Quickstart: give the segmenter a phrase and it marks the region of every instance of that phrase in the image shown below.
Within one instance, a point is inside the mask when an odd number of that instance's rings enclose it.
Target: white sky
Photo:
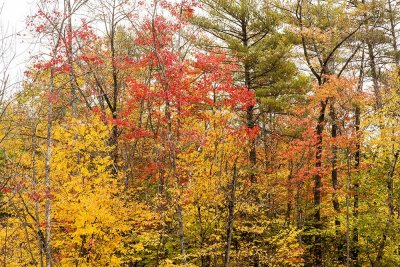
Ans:
[[[0,7],[2,7],[2,11],[0,17],[0,24],[3,28],[3,34],[7,34],[9,36],[17,33],[21,34],[14,37],[12,48],[8,51],[10,55],[14,52],[15,57],[11,64],[11,68],[9,71],[11,78],[14,83],[20,81],[23,77],[23,73],[26,63],[29,58],[29,39],[24,38],[23,34],[26,27],[25,20],[27,16],[34,12],[30,10],[35,8],[35,0],[0,0]]]
[[[34,0],[0,0],[0,2],[3,6],[3,11],[1,15],[1,17],[4,22],[8,21],[10,25],[10,27],[20,28],[24,26],[24,20],[27,15],[30,14],[30,7],[32,7],[34,2]]]

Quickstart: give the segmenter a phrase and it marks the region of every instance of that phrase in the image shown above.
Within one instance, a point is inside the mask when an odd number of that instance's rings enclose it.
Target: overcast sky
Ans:
[[[12,62],[9,72],[11,76],[12,81],[16,82],[22,79],[22,74],[25,68],[27,60],[29,59],[29,40],[23,37],[25,26],[25,21],[26,17],[32,13],[31,9],[35,7],[34,2],[36,0],[0,0],[0,6],[2,9],[0,20],[3,31],[3,35],[12,35],[16,36],[14,37],[12,49],[15,53],[15,57]],[[13,35],[19,33],[20,35]]]
[[[20,28],[24,26],[24,20],[26,16],[30,13],[30,8],[32,5],[33,0],[0,0],[0,4],[1,2],[3,6],[3,11],[1,15],[2,19],[4,23],[8,22],[11,27]]]

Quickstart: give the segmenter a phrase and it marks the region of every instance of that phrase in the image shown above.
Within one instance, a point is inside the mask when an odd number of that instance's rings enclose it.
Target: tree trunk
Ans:
[[[360,185],[357,179],[353,184],[354,199],[353,206],[353,213],[354,221],[352,241],[351,252],[351,260],[355,267],[359,267],[358,252],[359,254],[358,247],[358,231],[357,222],[358,218],[359,196],[359,189]],[[361,110],[358,104],[355,109],[355,122],[356,140],[355,163],[355,170],[358,175],[360,168],[361,152],[361,146],[359,138],[360,130],[360,126]],[[364,69],[365,51],[363,48],[361,60],[361,64],[359,78],[359,84],[357,90],[359,93],[362,91],[362,87],[364,75]]]
[[[358,231],[357,222],[358,218],[359,196],[359,189],[360,185],[358,181],[355,181],[353,185],[354,198],[353,207],[353,214],[355,223],[354,224],[352,241],[353,243],[351,254],[352,259],[354,266],[359,266],[358,261],[358,252],[359,254],[358,245]],[[359,140],[357,140],[355,156],[355,166],[356,172],[359,172],[360,166],[361,152],[361,148]],[[359,134],[360,130],[360,107],[356,107],[355,114],[356,133]]]
[[[380,244],[379,245],[377,254],[375,262],[373,263],[373,267],[377,267],[379,266],[384,254],[384,249],[386,245],[387,236],[389,232],[389,230],[393,223],[394,211],[394,207],[393,198],[394,194],[393,185],[393,178],[395,170],[399,155],[399,151],[395,151],[393,159],[391,165],[390,172],[389,170],[387,181],[386,180],[388,193],[387,199],[388,207],[388,214],[385,227]]]
[[[393,9],[391,0],[388,0],[388,9],[390,25],[390,32],[392,39],[392,44],[394,56],[394,60],[396,65],[396,68],[399,68],[400,60],[400,55],[398,50],[396,32],[396,14],[393,12],[395,12]]]
[[[205,240],[205,232],[203,228],[202,216],[201,211],[201,207],[199,203],[197,203],[197,214],[199,226],[200,234],[200,248],[202,249],[204,248]],[[201,258],[201,267],[210,267],[211,261],[211,256],[209,255],[205,255],[207,256],[202,255]]]
[[[51,173],[50,175],[51,167],[52,141],[52,135],[53,113],[53,104],[51,98],[48,102],[47,121],[47,135],[46,142],[47,148],[45,156],[45,182],[46,194],[45,209],[46,231],[45,253],[46,257],[46,267],[51,267],[52,265],[51,238],[51,201],[50,197],[51,183]],[[53,94],[54,88],[54,68],[51,68],[50,75],[49,98]]]
[[[36,200],[35,205],[35,213],[36,229],[37,243],[39,255],[39,261],[40,267],[44,266],[43,256],[44,244],[43,234],[41,229],[40,228],[39,204]],[[36,194],[37,192],[37,183],[38,183],[36,175],[36,150],[37,146],[36,139],[36,127],[35,123],[32,123],[32,180],[34,191]]]
[[[369,62],[371,73],[372,80],[373,84],[373,92],[374,90],[376,108],[378,108],[378,109],[382,107],[382,99],[379,86],[378,80],[378,76],[376,66],[374,51],[373,46],[369,41],[367,44],[369,60]]]
[[[287,202],[287,206],[285,223],[286,227],[289,227],[291,222],[291,214],[293,207],[293,190],[292,186],[293,170],[293,162],[291,159],[289,162],[289,173],[288,177],[287,194],[287,198],[288,198]]]
[[[346,267],[350,267],[350,216],[349,197],[349,193],[347,193],[346,196]],[[348,148],[347,153],[347,171],[346,184],[346,188],[347,192],[350,192],[351,176],[351,154]]]
[[[235,162],[233,169],[233,174],[231,183],[230,187],[230,193],[228,205],[228,214],[226,232],[226,245],[225,256],[224,267],[229,267],[230,265],[230,250],[232,239],[233,229],[234,215],[236,191],[237,177],[237,171],[236,164]]]
[[[252,183],[256,182],[255,166],[256,164],[256,147],[255,140],[251,140],[250,144],[249,159],[251,172],[250,176],[250,180]],[[246,86],[249,91],[253,90],[252,86],[250,70],[250,66],[246,60],[248,59],[244,59],[244,81]],[[248,47],[248,32],[246,18],[242,18],[241,23],[241,27],[242,33],[241,31],[242,44],[246,50]],[[251,129],[255,127],[254,112],[254,106],[249,106],[246,111],[247,127]]]
[[[340,221],[338,217],[340,213],[340,207],[338,198],[337,194],[338,186],[338,181],[337,158],[337,147],[335,143],[332,147],[332,155],[331,172],[331,176],[333,191],[332,202],[335,213],[335,220],[334,218],[336,236],[338,259],[339,263],[344,263],[344,259],[342,251],[344,246],[342,240],[340,232]],[[336,142],[336,138],[338,133],[338,127],[336,121],[336,114],[334,104],[333,102],[330,106],[330,117],[332,121],[331,136],[333,142]]]
[[[64,0],[65,9],[67,12],[68,18],[67,37],[66,39],[68,43],[67,46],[67,51],[68,63],[70,67],[69,76],[69,80],[71,96],[72,116],[72,117],[76,117],[78,112],[77,109],[77,100],[75,84],[75,79],[73,61],[72,32],[72,13],[71,4],[70,0]]]
[[[321,232],[322,228],[320,208],[321,201],[321,197],[322,177],[320,171],[322,164],[322,153],[323,149],[322,145],[323,137],[323,132],[325,120],[325,113],[327,101],[321,101],[317,127],[316,128],[317,139],[316,150],[316,155],[315,157],[316,161],[315,166],[317,170],[316,174],[314,176],[314,188],[313,192],[314,196],[314,227],[317,232],[314,237],[314,245],[313,250],[314,262],[314,266],[318,267],[322,266],[322,239]]]
[[[112,73],[112,87],[113,91],[112,96],[112,117],[114,120],[118,118],[117,110],[119,90],[118,75],[118,71],[116,65],[117,57],[116,59],[115,36],[116,32],[115,11],[115,5],[113,8],[111,21],[110,38],[111,59]],[[114,165],[113,172],[114,176],[118,174],[118,127],[115,123],[112,128],[111,144],[113,145],[112,157]]]

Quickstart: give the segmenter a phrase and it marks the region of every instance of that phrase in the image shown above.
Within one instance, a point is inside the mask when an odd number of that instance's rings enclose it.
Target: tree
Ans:
[[[203,7],[200,15],[194,17],[191,21],[207,33],[204,48],[220,47],[239,58],[241,65],[241,70],[238,74],[237,81],[245,85],[251,91],[255,91],[259,101],[257,105],[248,108],[246,120],[248,127],[251,129],[267,122],[258,122],[258,118],[264,113],[277,114],[285,112],[285,103],[288,99],[297,97],[302,94],[301,88],[303,84],[301,80],[297,80],[297,70],[293,63],[289,61],[291,45],[291,35],[279,31],[283,21],[279,14],[272,6],[256,1],[222,1],[206,0],[201,2]],[[252,182],[256,181],[257,164],[256,142],[252,142],[249,154]]]
[[[327,84],[329,85],[332,75],[339,77],[344,73],[359,50],[360,46],[353,48],[353,52],[349,54],[345,53],[347,44],[353,45],[351,41],[360,29],[363,24],[357,21],[354,23],[351,16],[351,8],[345,3],[328,3],[323,5],[309,1],[298,1],[296,6],[295,15],[301,36],[301,45],[306,63],[321,89]],[[335,120],[334,104],[329,97],[320,100],[319,112],[316,129],[317,141],[316,140],[315,168],[318,170],[322,168],[323,138],[323,134],[327,110],[330,105],[331,111],[330,116],[333,122],[331,134],[335,138],[337,134],[337,127]],[[318,232],[322,230],[321,211],[321,202],[322,174],[317,171],[314,176],[314,204],[315,208],[314,217],[314,227]],[[322,240],[320,234],[316,233],[315,237],[314,256],[313,264],[316,266],[322,266],[323,262],[322,254]],[[335,161],[335,154],[332,166],[332,179],[333,189],[337,191],[337,171]],[[333,203],[337,213],[339,205],[335,199]]]

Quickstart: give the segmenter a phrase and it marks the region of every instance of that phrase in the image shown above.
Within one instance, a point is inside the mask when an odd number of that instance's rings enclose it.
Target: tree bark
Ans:
[[[367,44],[369,60],[369,64],[371,72],[371,74],[373,85],[373,89],[375,97],[375,102],[376,106],[378,109],[382,107],[382,99],[378,81],[378,76],[376,67],[376,63],[375,58],[373,45],[369,42]]]
[[[199,225],[200,237],[200,248],[203,250],[206,239],[205,241],[205,234],[206,234],[203,227],[203,224],[201,211],[201,207],[199,203],[197,203],[197,217]],[[202,255],[201,258],[201,267],[210,267],[211,261],[211,256],[209,255],[205,255],[207,256]]]
[[[391,0],[388,0],[388,9],[390,25],[390,32],[392,39],[392,44],[394,56],[394,60],[396,65],[396,68],[399,68],[400,60],[400,55],[398,49],[396,33],[396,19],[395,14],[393,9]]]
[[[257,161],[256,156],[256,147],[255,140],[252,140],[250,143],[249,159],[251,168],[250,181],[253,183],[255,183],[257,179],[255,172],[255,166]],[[244,65],[244,72],[245,84],[248,90],[253,90],[252,86],[250,68],[249,64],[245,61],[248,59],[243,59],[245,60]],[[246,18],[242,18],[241,24],[242,30],[242,43],[245,49],[249,48],[248,47],[248,40],[247,23]],[[247,109],[247,127],[252,130],[255,126],[254,113],[254,106],[249,106]]]
[[[340,227],[341,223],[338,217],[340,213],[340,206],[337,194],[338,186],[338,180],[337,157],[337,151],[338,149],[336,144],[334,143],[332,146],[331,178],[332,182],[333,192],[332,198],[332,202],[335,213],[335,220],[334,218],[337,247],[338,257],[339,263],[344,263],[343,249],[344,245],[343,244],[343,240],[340,233]],[[331,133],[332,141],[336,143],[336,138],[338,134],[338,128],[335,108],[333,103],[331,103],[330,108],[330,116],[332,123]]]
[[[39,261],[40,267],[44,266],[43,256],[44,242],[42,230],[40,228],[39,204],[36,200],[35,205],[35,213],[36,229],[37,243],[39,254]],[[34,191],[36,194],[37,192],[37,185],[38,183],[36,175],[36,150],[37,146],[36,137],[36,127],[35,123],[32,123],[32,180]]]
[[[65,9],[67,12],[68,19],[67,32],[67,53],[68,63],[70,68],[69,75],[69,80],[71,96],[72,116],[72,117],[76,117],[78,112],[77,107],[77,100],[75,84],[75,78],[73,62],[73,54],[72,37],[73,39],[72,32],[72,14],[71,1],[69,0],[64,0]]]
[[[111,62],[112,70],[112,87],[113,91],[112,96],[112,117],[114,120],[118,118],[117,109],[119,89],[118,76],[118,71],[116,65],[116,59],[115,36],[116,32],[115,13],[115,1],[112,12],[111,24],[110,35]],[[116,176],[118,172],[118,127],[115,123],[112,127],[111,143],[113,146],[112,156],[114,164],[113,172]]]
[[[230,186],[230,192],[228,206],[228,214],[226,232],[226,243],[225,256],[224,267],[229,267],[230,265],[230,250],[232,239],[233,232],[234,212],[236,199],[236,195],[237,173],[237,169],[236,164],[235,162],[233,169],[233,173],[232,180]]]
[[[46,192],[45,209],[46,231],[45,253],[46,259],[46,267],[51,267],[52,265],[51,230],[51,201],[50,197],[51,183],[51,166],[52,144],[52,135],[53,113],[53,104],[51,98],[48,102],[47,121],[47,133],[46,144],[47,148],[45,156],[45,184]],[[50,77],[49,96],[53,95],[54,87],[54,68],[51,68],[50,73]]]
[[[385,227],[380,244],[379,245],[377,254],[374,264],[373,262],[373,267],[379,267],[384,254],[384,249],[386,245],[387,236],[390,228],[391,227],[393,223],[394,211],[394,205],[393,198],[394,194],[393,185],[393,178],[395,170],[399,155],[399,151],[395,151],[394,154],[393,159],[391,163],[391,167],[388,174],[386,183],[387,183],[388,196],[387,197],[388,209],[388,213]]]
[[[322,266],[323,259],[322,250],[322,238],[321,234],[322,226],[320,208],[321,200],[321,196],[322,178],[320,170],[322,166],[322,153],[323,149],[322,145],[323,139],[323,132],[325,120],[325,112],[327,104],[327,101],[321,101],[319,115],[316,130],[317,137],[315,162],[316,172],[314,176],[314,187],[313,191],[314,197],[314,227],[317,232],[315,235],[313,252],[314,260],[314,266],[318,267]]]
[[[353,215],[355,223],[354,222],[353,231],[351,251],[351,260],[355,267],[360,267],[359,263],[358,254],[359,253],[358,246],[358,231],[357,222],[358,218],[359,196],[359,189],[360,185],[358,180],[353,182],[352,188],[354,193],[353,204]],[[355,163],[354,167],[357,174],[359,175],[361,158],[361,153],[360,130],[360,125],[361,111],[360,106],[357,105],[355,108],[355,120],[356,142],[356,149],[354,157],[355,157]],[[358,93],[362,92],[362,87],[364,75],[365,52],[364,48],[362,51],[361,64],[359,78],[359,84],[357,89]]]

